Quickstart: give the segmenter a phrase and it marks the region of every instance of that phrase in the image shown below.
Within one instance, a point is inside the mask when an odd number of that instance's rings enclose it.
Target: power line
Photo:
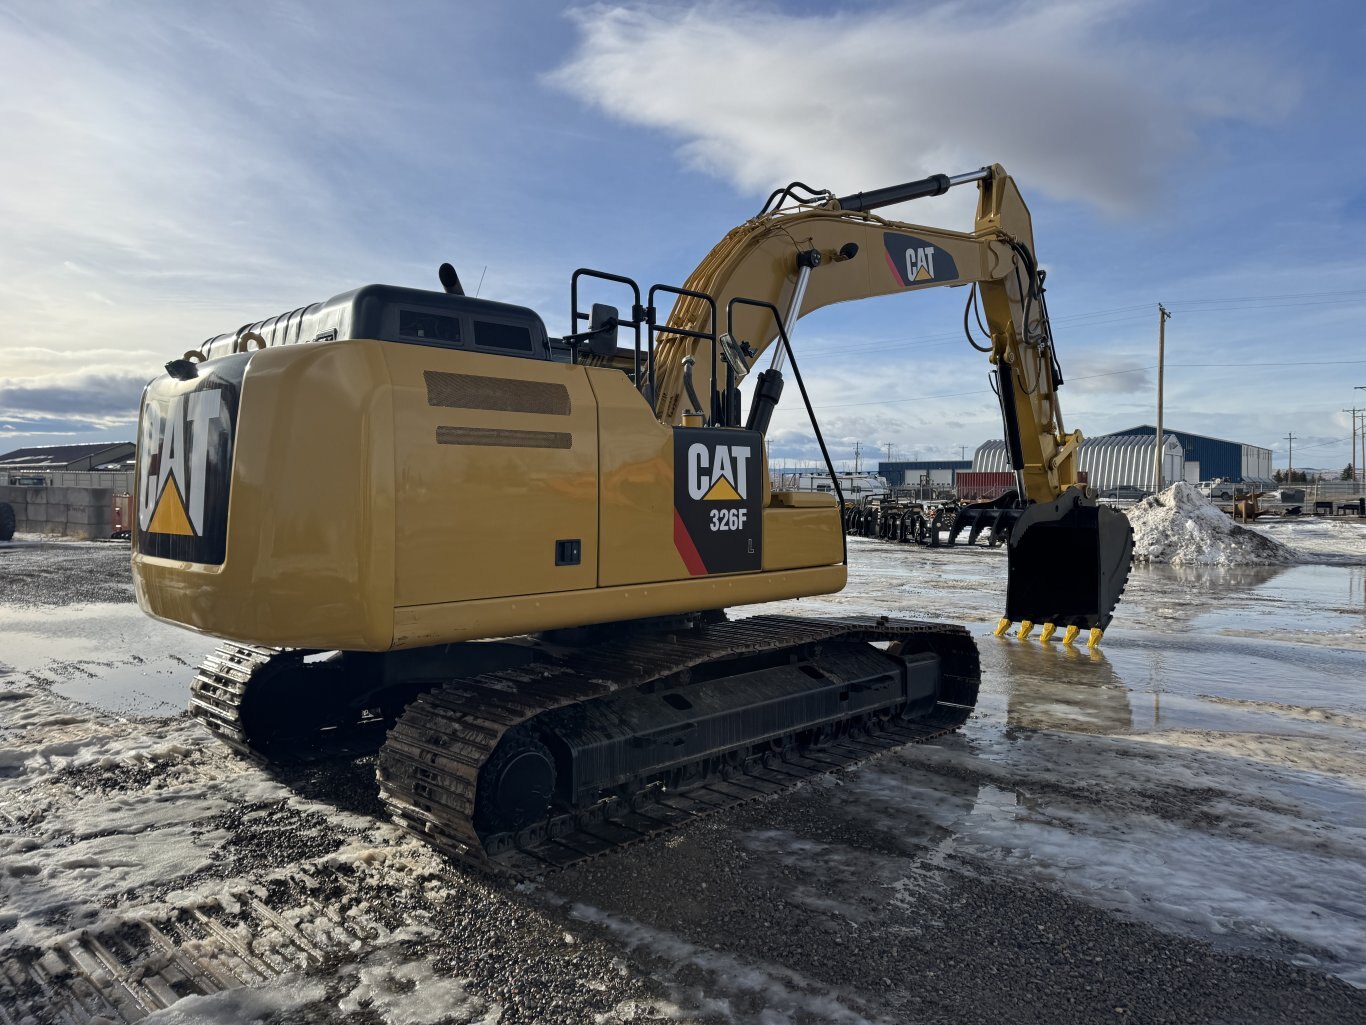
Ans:
[[[1340,439],[1334,438],[1318,442],[1302,442],[1301,449],[1307,449],[1341,445]]]
[[[1366,365],[1366,360],[1339,360],[1335,361],[1322,361],[1207,363],[1165,363],[1169,367],[1209,368],[1216,367],[1231,370],[1244,368],[1267,367],[1350,365]],[[980,388],[968,391],[920,395],[902,396],[894,399],[815,405],[815,409],[833,409],[863,406],[890,405],[941,398],[958,397],[982,394]],[[1089,380],[1144,372],[1156,369],[1156,364],[1089,375],[1067,376],[1066,381]]]
[[[897,404],[939,398],[958,397],[983,394],[982,388],[953,393],[943,393],[928,395],[904,396],[887,400],[874,400],[812,406],[817,409],[847,408],[857,406]],[[1067,377],[1068,381],[1086,380],[1141,372],[1155,368],[1149,366],[1074,377]]]
[[[1235,363],[1224,362],[1206,363],[1168,363],[1167,366],[1192,367],[1217,367],[1229,369],[1236,369],[1246,367],[1322,366],[1331,365],[1345,365],[1366,364],[1366,360],[1350,360],[1308,361],[1299,360],[1286,362],[1247,362],[1239,361]]]
[[[1351,290],[1294,293],[1260,296],[1191,298],[1172,300],[1164,305],[1184,313],[1227,312],[1241,307],[1254,311],[1283,307],[1332,305],[1354,302],[1366,302],[1366,290]],[[1145,319],[1152,305],[1146,303],[1070,314],[1059,314],[1051,318],[1054,324],[1074,324],[1078,326],[1097,326],[1102,323]],[[854,343],[859,353],[886,351],[897,348],[932,347],[951,344],[961,341],[961,332],[952,331],[911,338],[897,336],[866,340]],[[837,352],[830,352],[817,348],[807,357],[808,361],[843,357],[851,343],[833,340],[830,344],[841,346]]]

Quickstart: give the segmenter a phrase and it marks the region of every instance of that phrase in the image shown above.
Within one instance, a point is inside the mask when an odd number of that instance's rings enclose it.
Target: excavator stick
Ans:
[[[1098,503],[1080,487],[1070,487],[1052,502],[1035,503],[1023,511],[1012,530],[1007,544],[1008,576],[1005,619],[998,635],[1013,621],[1022,622],[1020,637],[1026,637],[1032,624],[1043,624],[1045,641],[1058,627],[1065,628],[1065,640],[1069,642],[1082,630],[1089,631],[1089,645],[1094,646],[1109,623],[1129,577],[1133,546],[1133,531],[1125,514]]]

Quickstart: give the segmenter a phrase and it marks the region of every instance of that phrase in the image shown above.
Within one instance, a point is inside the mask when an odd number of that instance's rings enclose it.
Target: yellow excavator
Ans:
[[[206,340],[146,387],[140,417],[133,569],[138,603],[152,616],[225,639],[193,679],[191,713],[238,751],[279,759],[377,741],[380,794],[394,818],[452,856],[482,868],[525,875],[572,863],[885,749],[957,729],[975,706],[979,675],[976,645],[963,627],[890,618],[727,617],[726,608],[838,592],[847,583],[841,495],[772,490],[764,440],[790,371],[837,487],[789,335],[799,316],[835,302],[946,285],[965,285],[978,309],[1023,512],[1010,535],[1003,633],[1012,621],[1098,642],[1127,580],[1132,542],[1128,522],[1077,484],[1078,432],[1065,432],[1056,395],[1061,384],[1027,209],[1009,175],[995,166],[844,197],[793,183],[719,243],[682,286],[640,287],[629,278],[581,268],[572,275],[570,335],[554,339],[531,309],[466,296],[451,265],[440,268],[441,292],[372,284]],[[873,210],[970,183],[980,189],[974,231],[954,232],[885,220]],[[620,289],[630,309],[579,300],[589,290]],[[769,354],[744,411],[740,383]]]

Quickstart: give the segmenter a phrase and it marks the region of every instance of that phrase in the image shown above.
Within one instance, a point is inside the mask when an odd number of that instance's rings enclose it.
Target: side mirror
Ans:
[[[751,367],[751,362],[746,351],[750,347],[745,343],[739,342],[729,333],[723,333],[719,338],[722,360],[733,369],[735,385],[739,385],[747,375]]]
[[[619,323],[619,311],[617,307],[606,304],[596,303],[592,306],[590,322],[590,330],[595,333],[615,329]]]
[[[591,311],[588,350],[593,353],[601,355],[612,355],[617,351],[617,330],[620,320],[618,308],[609,304],[594,303]]]

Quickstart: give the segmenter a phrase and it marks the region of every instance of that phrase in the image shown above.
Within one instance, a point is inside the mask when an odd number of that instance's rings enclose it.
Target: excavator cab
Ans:
[[[1044,624],[1043,640],[1048,640],[1059,626],[1065,629],[1064,641],[1070,643],[1082,629],[1089,631],[1088,642],[1093,647],[1110,622],[1129,575],[1134,533],[1126,515],[1100,503],[1082,486],[1067,487],[1054,501],[1035,503],[1025,508],[1011,530],[1007,544],[1008,574],[1005,616],[997,632],[1002,634],[1012,620],[1021,622],[1020,637],[1028,636],[1033,624]]]

